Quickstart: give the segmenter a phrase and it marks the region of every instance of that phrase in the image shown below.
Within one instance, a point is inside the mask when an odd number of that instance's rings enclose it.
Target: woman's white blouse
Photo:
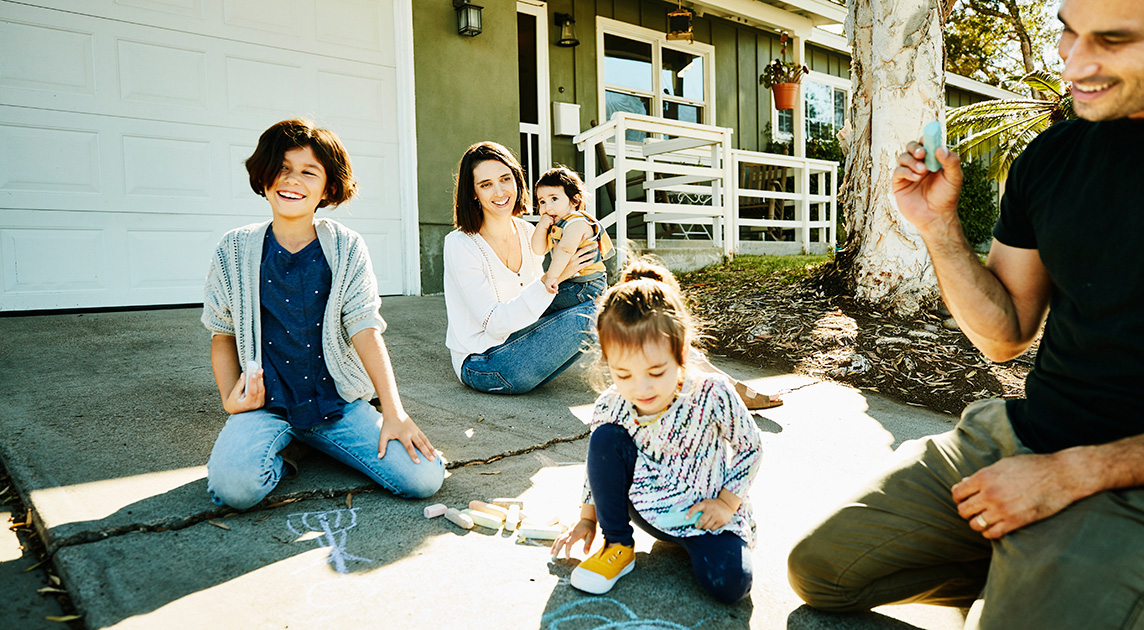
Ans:
[[[459,230],[449,233],[444,240],[444,290],[448,323],[445,343],[451,352],[453,367],[459,379],[462,362],[471,354],[480,353],[504,342],[509,335],[537,321],[551,303],[554,295],[549,293],[541,280],[544,272],[542,266],[543,256],[533,253],[530,242],[534,227],[526,221],[514,217],[522,254],[522,262],[519,272],[513,272],[504,265],[480,234],[467,234]]]

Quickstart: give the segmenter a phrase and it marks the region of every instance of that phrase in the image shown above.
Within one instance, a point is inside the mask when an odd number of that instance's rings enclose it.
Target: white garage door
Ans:
[[[341,220],[366,238],[383,295],[408,292],[409,238],[408,198],[403,200],[399,152],[393,0],[41,0],[37,6],[0,0],[0,311],[200,302],[209,256],[220,236],[230,228],[271,218],[268,204],[250,190],[243,164],[264,129],[283,118],[306,116],[337,131],[350,153],[362,196],[340,209],[318,213]]]

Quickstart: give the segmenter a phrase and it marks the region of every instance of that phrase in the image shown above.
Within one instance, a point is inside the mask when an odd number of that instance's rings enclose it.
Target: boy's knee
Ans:
[[[804,602],[816,609],[839,612],[856,610],[856,596],[838,583],[838,578],[829,568],[831,564],[821,551],[822,546],[812,535],[799,542],[792,550],[788,557],[788,580],[793,590]]]
[[[424,470],[418,475],[409,480],[406,486],[404,494],[409,498],[418,499],[428,498],[435,494],[443,485],[444,473],[443,467],[436,465],[436,462],[428,462],[429,465],[423,465]]]
[[[256,475],[216,474],[208,473],[208,489],[212,502],[218,505],[223,505],[240,510],[245,510],[257,504],[273,489],[274,485],[258,480]]]

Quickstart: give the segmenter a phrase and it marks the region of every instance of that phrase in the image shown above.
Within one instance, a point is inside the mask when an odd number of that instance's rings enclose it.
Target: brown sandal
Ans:
[[[778,397],[760,393],[752,389],[751,387],[740,381],[735,381],[735,389],[737,393],[749,410],[756,410],[777,407],[782,405],[783,401]]]

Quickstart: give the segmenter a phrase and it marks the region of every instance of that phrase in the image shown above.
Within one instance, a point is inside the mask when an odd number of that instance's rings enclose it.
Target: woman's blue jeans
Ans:
[[[394,439],[388,443],[384,459],[377,458],[382,415],[366,401],[359,400],[344,405],[342,419],[303,430],[294,429],[281,415],[262,409],[231,415],[215,442],[208,464],[208,490],[214,504],[244,509],[254,506],[275,488],[285,472],[285,464],[279,453],[295,438],[361,472],[387,490],[401,497],[424,498],[433,495],[443,483],[444,464],[440,455],[431,461],[419,451],[420,463],[414,463],[401,443]]]
[[[464,384],[478,391],[499,394],[523,394],[550,381],[577,361],[583,350],[595,337],[596,303],[589,301],[548,315],[509,336],[505,342],[482,353],[469,355],[461,366],[461,379]]]
[[[587,472],[598,521],[606,544],[634,545],[632,522],[657,539],[679,545],[689,554],[694,575],[706,591],[722,603],[733,603],[748,595],[753,583],[753,565],[751,551],[741,537],[731,532],[684,537],[671,536],[653,527],[638,513],[629,498],[638,451],[630,435],[624,427],[614,424],[601,424],[591,434],[587,459]]]

